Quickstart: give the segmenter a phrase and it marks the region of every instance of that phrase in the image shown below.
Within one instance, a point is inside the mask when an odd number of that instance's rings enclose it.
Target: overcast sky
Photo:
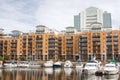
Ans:
[[[73,26],[74,21],[73,16],[76,15],[82,11],[83,11],[87,8],[92,6],[103,10],[104,11],[108,11],[112,16],[112,21],[113,29],[118,29],[120,24],[120,8],[119,10],[120,4],[120,0],[0,0],[0,28],[2,28],[6,30],[3,32],[9,32],[13,30],[19,30],[24,32],[28,32],[31,30],[35,31],[35,26],[41,24],[53,29],[61,30],[65,29],[65,27],[69,26]]]

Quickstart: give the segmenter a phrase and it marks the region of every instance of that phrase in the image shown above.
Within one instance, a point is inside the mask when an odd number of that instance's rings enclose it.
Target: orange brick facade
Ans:
[[[94,57],[94,56],[99,60],[114,59],[112,58],[119,60],[120,56],[120,31],[111,31],[109,32],[84,32],[77,34],[70,35],[64,34],[65,35],[61,34],[24,34],[22,35],[18,38],[0,38],[0,54],[1,56],[6,53],[10,56],[10,59],[29,60],[42,60],[57,59],[61,60],[65,59],[76,60],[80,57],[83,61],[85,61]]]

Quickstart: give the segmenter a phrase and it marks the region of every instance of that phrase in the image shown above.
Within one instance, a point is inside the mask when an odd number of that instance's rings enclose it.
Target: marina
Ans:
[[[35,69],[31,68],[8,68],[10,69],[6,68],[8,69],[0,69],[0,80],[119,80],[120,78],[119,74],[111,75],[104,75],[100,76],[92,75],[87,75],[83,74],[80,70],[78,70],[75,68],[55,68],[57,69],[49,68],[33,68]]]
[[[119,73],[119,69],[120,69],[119,63],[115,60],[109,60],[105,62],[106,61],[102,62],[98,61],[94,58],[92,59],[91,60],[86,62],[82,62],[78,60],[77,62],[73,62],[69,60],[63,61],[65,62],[60,61],[56,61],[56,62],[51,60],[44,62],[46,61],[40,62],[42,63],[34,61],[28,61],[30,62],[26,61],[12,62],[0,62],[2,63],[1,65],[1,69],[16,69],[14,68],[18,69],[20,68],[25,69],[23,68],[28,69],[34,68],[33,69],[41,68],[39,69],[43,68],[46,70],[44,71],[49,71],[51,74],[52,70],[48,70],[51,68],[52,69],[56,69],[56,68],[60,69],[64,68],[65,73],[66,72],[70,71],[71,73],[71,68],[76,68],[74,69],[78,72],[80,72],[86,75],[86,74],[89,75],[87,74],[94,75],[112,75],[110,74],[114,75]]]
[[[0,46],[0,80],[120,80],[120,24],[119,15],[120,11],[119,8],[120,4],[120,0],[115,1],[109,0],[92,0],[94,1],[86,0],[29,0],[0,0],[1,5],[0,6]]]

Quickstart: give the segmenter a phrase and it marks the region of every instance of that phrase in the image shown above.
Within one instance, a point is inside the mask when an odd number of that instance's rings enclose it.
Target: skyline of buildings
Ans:
[[[4,33],[4,29],[1,28],[0,31],[0,56],[4,56],[2,55],[6,53],[10,56],[10,59],[17,59],[19,58],[21,60],[36,60],[36,58],[40,60],[58,59],[62,60],[65,59],[76,60],[80,58],[84,61],[89,60],[96,56],[97,60],[115,59],[119,60],[120,56],[120,30],[112,30],[111,14],[106,11],[103,11],[97,8],[93,7],[89,7],[84,11],[74,16],[74,25],[76,26],[67,26],[65,30],[59,31],[52,29],[43,25],[39,25],[35,26],[36,28],[36,30],[32,31],[29,33],[24,33],[18,30],[13,30],[11,34],[6,34]]]
[[[78,31],[90,31],[91,30],[93,26],[91,26],[97,23],[102,25],[98,26],[102,28],[101,29],[105,30],[108,29],[112,29],[112,28],[111,13],[109,13],[106,11],[104,11],[98,8],[94,7],[90,7],[88,8],[84,11],[80,12],[79,14],[74,16],[74,26],[77,30]]]
[[[73,27],[67,27],[68,31],[64,34],[48,33],[45,31],[48,30],[45,26],[41,25],[37,25],[39,26],[36,26],[36,32],[34,33],[25,33],[19,34],[19,31],[13,31],[13,33],[11,37],[3,37],[5,36],[4,33],[1,32],[0,36],[0,56],[3,56],[5,53],[9,55],[10,59],[11,60],[15,59],[16,60],[47,60],[51,59],[56,60],[54,59],[61,60],[65,60],[67,59],[72,60],[76,60],[80,58],[81,58],[82,61],[86,61],[91,59],[96,56],[97,61],[98,60],[102,60],[113,59],[120,60],[120,30],[104,31],[95,32],[97,31],[85,32],[83,32],[74,34]]]
[[[60,31],[56,29],[51,29],[45,26],[46,27],[46,31],[49,33],[53,32],[54,34],[54,32],[58,34],[63,34],[67,33],[68,30],[70,30],[76,33],[82,32],[95,31],[110,31],[112,30],[112,26],[111,13],[109,13],[106,11],[104,11],[98,8],[94,7],[89,7],[84,11],[83,11],[77,15],[74,16],[74,26],[67,26],[65,29],[66,30],[62,30]],[[28,32],[26,33],[35,33],[35,32],[34,28],[33,30],[31,30]],[[14,33],[12,32],[15,31],[17,30],[14,30],[10,32]],[[7,33],[10,34],[12,33]],[[42,26],[44,26],[43,24]],[[71,27],[71,29],[69,28]],[[19,31],[18,29],[17,32],[18,31]],[[21,30],[20,32],[22,32]]]

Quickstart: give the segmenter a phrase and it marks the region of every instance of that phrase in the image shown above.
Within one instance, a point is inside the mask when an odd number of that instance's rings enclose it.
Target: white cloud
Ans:
[[[0,19],[0,25],[4,25],[2,26],[0,26],[1,29],[2,27],[5,31],[3,32],[8,33],[9,33],[13,30],[18,30],[23,32],[27,32],[34,29],[36,27],[31,27],[35,25],[25,24],[14,20],[4,19]]]
[[[3,0],[0,6],[0,26],[6,28],[5,30],[7,29],[6,33],[7,32],[9,32],[13,30],[13,29],[17,29],[21,31],[27,31],[27,32],[32,29],[33,29],[33,27],[37,22],[37,21],[34,16],[35,15],[34,13],[35,9],[33,7],[34,3],[28,2],[24,2],[21,0],[23,2],[18,1],[20,2],[13,2],[16,0],[10,0],[10,2],[9,2],[5,0],[4,2]],[[28,6],[31,6],[27,4],[32,4],[31,7],[28,8]],[[33,9],[28,9],[31,8]]]
[[[3,27],[9,31],[13,30],[14,29],[18,29],[21,31],[28,31],[35,28],[36,25],[41,24],[45,25],[51,28],[53,28],[59,30],[65,29],[65,27],[69,26],[73,26],[73,16],[84,10],[85,10],[85,8],[92,6],[97,7],[103,10],[110,12],[112,16],[113,24],[114,25],[119,25],[120,20],[119,19],[120,10],[119,9],[120,1],[118,0],[83,0],[0,0],[0,26]],[[118,27],[113,27],[113,29],[118,29]]]
[[[119,25],[120,20],[119,19],[119,15],[120,11],[119,9],[120,1],[118,0],[114,1],[112,0],[83,0],[85,1],[81,0],[45,0],[44,5],[40,6],[42,5],[40,5],[36,16],[40,19],[38,19],[41,24],[44,24],[53,28],[53,27],[57,29],[63,29],[68,26],[70,25],[73,26],[73,16],[84,10],[86,9],[84,8],[87,8],[91,6],[97,7],[103,10],[103,11],[107,11],[111,13],[113,22],[112,21],[113,25],[113,29],[118,29],[118,27],[114,27],[114,25]]]

